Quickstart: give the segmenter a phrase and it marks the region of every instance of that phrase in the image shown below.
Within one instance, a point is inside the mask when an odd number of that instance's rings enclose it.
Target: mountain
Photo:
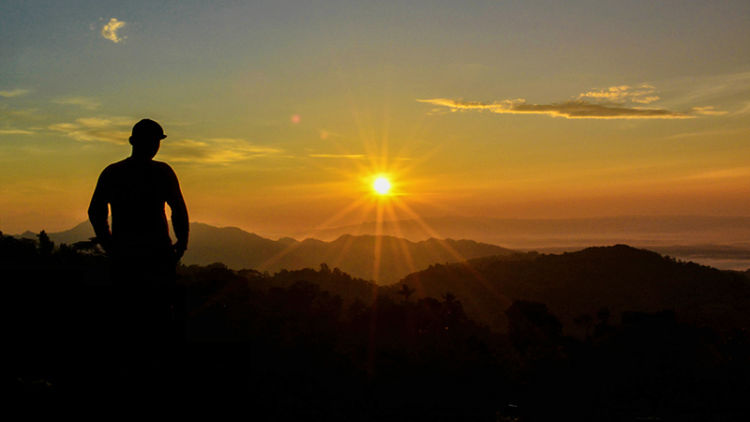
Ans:
[[[604,307],[614,318],[624,311],[657,312],[666,309],[675,310],[677,317],[689,322],[724,329],[750,327],[750,283],[743,273],[720,270],[692,263],[681,262],[654,252],[621,245],[589,248],[577,252],[558,254],[521,253],[504,256],[474,259],[462,264],[436,265],[408,276],[392,289],[396,290],[404,284],[416,290],[415,297],[441,297],[449,292],[464,304],[467,314],[501,331],[507,327],[507,320],[504,312],[515,299],[544,303],[559,318],[568,332],[579,332],[584,328],[576,326],[575,319],[586,314],[591,322]]]
[[[378,234],[403,238],[416,242],[433,237],[473,240],[489,244],[502,245],[515,250],[532,250],[548,253],[570,252],[597,245],[627,244],[722,269],[743,270],[750,268],[750,217],[686,216],[624,216],[589,218],[525,219],[449,216],[445,217],[429,217],[419,220],[384,221]],[[315,231],[315,238],[324,241],[334,241],[345,235],[375,235],[376,223],[369,222],[361,225],[336,227]],[[71,243],[91,237],[93,233],[88,223],[82,223],[71,230],[50,235],[54,242]],[[193,253],[192,249],[202,246],[194,242],[186,258],[189,263],[206,262],[212,259],[224,260],[222,254],[203,247],[201,253]],[[230,266],[236,268],[246,267],[244,254],[238,252]],[[355,273],[358,277],[373,278],[373,271],[362,268]],[[289,237],[285,237],[275,241],[289,247],[298,242]],[[277,245],[266,244],[261,251],[273,251],[271,256],[280,252]],[[213,228],[229,235],[230,230]],[[36,233],[26,232],[25,236],[35,237]],[[194,238],[200,227],[194,226]],[[409,272],[397,271],[396,274],[404,275]],[[260,240],[248,240],[252,244]],[[311,262],[315,267],[320,263]],[[396,277],[389,281],[398,281]]]
[[[492,244],[500,244],[516,250],[532,250],[554,253],[579,250],[585,247],[597,245],[625,244],[657,251],[661,253],[723,269],[742,270],[750,268],[750,217],[698,216],[622,216],[587,218],[568,218],[548,219],[445,216],[447,217],[427,217],[417,220],[385,221],[379,228],[374,221],[359,225],[335,227],[316,232],[316,237],[325,240],[337,237],[345,233],[372,234],[376,232],[386,235],[396,235],[412,240],[421,240],[434,233],[439,233],[440,237],[471,239]]]
[[[93,228],[90,223],[87,221],[81,223],[70,229],[65,231],[52,233],[47,233],[50,238],[54,243],[59,244],[65,243],[70,245],[79,241],[87,240],[94,236]],[[30,231],[27,231],[16,237],[36,239],[38,234]]]
[[[237,228],[219,228],[194,222],[191,226],[191,245],[184,258],[184,263],[204,265],[221,261],[231,268],[251,268],[263,271],[275,272],[283,269],[292,270],[304,268],[316,268],[325,262],[331,268],[337,267],[356,277],[375,281],[382,285],[395,283],[408,274],[438,263],[454,262],[483,256],[509,254],[509,250],[498,246],[466,240],[432,239],[416,242],[390,236],[360,236],[344,235],[330,242],[313,239],[298,240],[283,238],[276,241],[264,238]],[[376,252],[379,248],[381,252],[378,271],[375,272]]]
[[[234,269],[250,268],[262,271],[276,272],[282,269],[291,270],[306,268],[317,268],[324,262],[331,268],[337,267],[355,277],[376,281],[380,284],[393,284],[408,274],[427,268],[430,264],[453,262],[485,256],[509,254],[510,250],[497,246],[468,240],[432,239],[415,242],[393,236],[343,235],[330,242],[313,239],[297,240],[290,238],[271,240],[232,226],[220,228],[201,223],[191,223],[190,244],[182,262],[187,265],[207,265],[218,261]],[[82,223],[70,230],[48,234],[53,242],[70,244],[93,237],[93,232],[89,223]],[[20,236],[36,238],[36,233],[27,232]],[[376,272],[376,249],[381,251]]]

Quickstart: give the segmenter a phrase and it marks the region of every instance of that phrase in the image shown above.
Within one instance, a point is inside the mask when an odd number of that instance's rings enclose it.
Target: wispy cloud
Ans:
[[[690,112],[697,115],[714,116],[719,116],[728,114],[728,112],[720,110],[716,110],[714,106],[706,106],[702,107],[695,107],[691,108]]]
[[[88,110],[94,110],[100,107],[102,103],[92,98],[88,97],[76,96],[71,97],[65,97],[52,100],[52,102],[56,104],[80,106],[81,107]]]
[[[162,156],[172,161],[177,162],[224,165],[236,162],[249,160],[281,154],[284,150],[276,148],[254,144],[243,139],[231,138],[211,138],[203,140],[183,139],[167,141],[162,145]]]
[[[328,154],[322,153],[320,154],[309,154],[308,156],[312,158],[322,158],[343,159],[362,159],[366,156],[362,154]]]
[[[663,139],[678,139],[698,137],[719,136],[729,136],[747,132],[750,133],[750,128],[746,127],[745,128],[729,129],[712,130],[704,131],[699,131],[680,133],[664,137]]]
[[[181,139],[171,136],[161,143],[160,156],[170,161],[188,163],[216,164],[221,165],[275,155],[283,154],[283,149],[254,144],[243,139],[235,138],[210,138],[198,140],[190,139]],[[121,117],[88,117],[76,119],[72,122],[59,123],[48,126],[49,129],[81,142],[101,142],[112,143],[121,145],[126,144],[130,136],[130,130],[136,119]]]
[[[11,117],[17,118],[30,119],[38,119],[40,116],[40,110],[37,108],[15,108],[10,106],[6,104],[0,104],[0,120],[6,120]]]
[[[676,103],[683,104],[708,103],[725,103],[734,99],[746,99],[750,93],[750,71],[745,72],[714,75],[707,77],[697,78],[692,77],[679,79],[673,82],[673,84],[682,88],[689,87],[688,89],[680,89],[681,94],[671,99]]]
[[[648,105],[661,99],[656,93],[656,88],[648,84],[642,84],[635,87],[627,85],[618,85],[603,89],[595,89],[579,94],[573,100],[544,104],[535,104],[529,103],[523,98],[505,100],[493,102],[479,102],[445,98],[417,99],[417,101],[447,108],[452,112],[461,111],[487,111],[499,114],[532,114],[571,119],[689,119],[701,116],[718,116],[728,114],[711,106],[693,107],[685,111],[676,111]]]
[[[117,18],[112,18],[101,28],[101,35],[106,39],[111,41],[115,43],[119,43],[123,41],[125,37],[118,34],[118,31],[123,28],[126,24],[126,22],[118,20]]]
[[[750,167],[739,167],[735,168],[731,168],[707,171],[690,175],[683,178],[686,180],[702,180],[709,181],[741,178],[746,179],[750,174]]]
[[[606,89],[593,90],[579,94],[578,99],[584,99],[605,101],[615,103],[622,103],[629,102],[641,104],[649,104],[659,100],[659,96],[655,95],[656,90],[653,86],[646,84],[642,84],[637,87],[633,87],[626,85],[612,86]]]
[[[27,94],[31,92],[30,90],[26,89],[20,89],[16,88],[18,89],[4,90],[0,90],[0,97],[9,98],[22,96]]]
[[[547,104],[528,104],[525,99],[506,100],[491,103],[473,102],[441,98],[433,99],[420,99],[416,101],[446,107],[453,111],[487,111],[499,114],[510,114],[545,115],[553,117],[561,117],[571,119],[684,119],[695,118],[693,114],[678,112],[657,108],[632,107],[610,104],[602,104],[578,100]]]
[[[35,132],[27,130],[19,129],[0,129],[0,135],[31,135],[35,133]]]
[[[48,129],[61,133],[75,140],[83,142],[105,142],[109,143],[122,144],[126,143],[130,135],[129,127],[133,125],[133,119],[121,117],[91,117],[77,119],[73,122],[65,123],[59,123],[48,126]]]

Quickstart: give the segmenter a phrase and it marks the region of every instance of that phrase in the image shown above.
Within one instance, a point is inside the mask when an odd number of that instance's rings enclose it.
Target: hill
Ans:
[[[454,262],[485,256],[509,254],[510,250],[494,245],[467,240],[431,239],[415,242],[393,236],[343,235],[330,242],[313,239],[299,241],[289,238],[273,240],[233,227],[220,228],[202,223],[191,223],[190,244],[182,262],[187,265],[205,265],[220,262],[233,269],[253,269],[272,272],[319,267],[322,262],[333,268],[337,267],[355,277],[376,281],[380,284],[392,284],[409,274],[426,268],[432,264]],[[67,231],[48,234],[53,242],[70,244],[93,237],[93,232],[89,223],[85,222]],[[375,272],[376,250],[380,250],[379,265]],[[20,237],[35,238],[36,233],[26,232]]]
[[[504,311],[515,299],[546,303],[551,312],[560,318],[567,332],[580,332],[587,329],[582,321],[594,321],[596,316],[617,315],[624,311],[656,312],[666,309],[675,310],[678,319],[692,323],[708,325],[719,328],[737,328],[750,326],[750,312],[746,306],[750,301],[750,285],[747,278],[741,273],[720,270],[692,263],[680,262],[651,251],[618,245],[617,246],[588,248],[577,252],[558,254],[521,253],[507,256],[476,259],[463,264],[437,265],[423,271],[410,275],[400,282],[416,290],[416,297],[441,297],[449,292],[456,296],[465,306],[468,315],[498,330],[503,330],[508,326]]]
[[[221,264],[180,266],[177,286],[165,300],[173,300],[173,312],[149,312],[144,304],[153,303],[155,289],[140,287],[143,294],[122,296],[123,289],[110,283],[107,258],[88,243],[54,247],[44,235],[36,241],[0,235],[0,276],[10,300],[4,310],[13,321],[7,330],[10,400],[15,403],[86,399],[110,403],[119,398],[168,403],[240,403],[258,413],[268,409],[280,419],[373,420],[746,420],[750,372],[746,273],[718,271],[625,246],[596,248],[560,255],[521,254],[477,259],[461,264],[437,265],[407,278],[425,294],[439,295],[444,287],[466,298],[467,307],[488,300],[490,316],[507,315],[507,335],[491,331],[471,319],[455,296],[414,298],[403,285],[381,287],[328,267],[265,274],[252,270],[234,271]],[[583,339],[564,336],[562,323],[551,312],[566,317],[607,305],[612,313],[599,312]],[[314,413],[298,414],[296,409],[313,409]],[[503,308],[501,302],[522,297]],[[614,321],[621,309],[622,322]]]

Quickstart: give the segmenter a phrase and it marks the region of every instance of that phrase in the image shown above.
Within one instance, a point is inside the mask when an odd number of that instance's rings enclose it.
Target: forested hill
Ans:
[[[142,305],[154,300],[154,289],[145,287],[141,295],[126,295],[110,281],[108,260],[91,241],[57,246],[42,232],[36,241],[0,235],[0,277],[6,290],[7,342],[8,403],[115,403],[112,408],[155,402],[183,409],[195,403],[224,407],[234,402],[257,414],[271,413],[278,420],[455,420],[459,421],[608,420],[745,420],[749,412],[750,337],[747,328],[747,275],[677,262],[651,252],[623,246],[590,249],[562,255],[522,254],[473,260],[464,265],[437,265],[408,277],[405,284],[381,287],[328,266],[267,274],[252,270],[234,271],[221,264],[180,266],[169,313],[149,313]],[[571,317],[588,332],[578,338],[566,336],[559,318],[569,326]],[[491,323],[505,317],[507,326],[493,332],[466,313],[464,309]]]
[[[680,262],[653,252],[622,245],[607,247],[597,247],[560,255],[531,253],[476,259],[463,264],[437,265],[410,275],[400,282],[415,290],[415,297],[440,297],[449,291],[464,304],[468,315],[502,331],[508,326],[504,311],[515,300],[528,300],[547,304],[551,312],[560,318],[566,330],[579,333],[587,331],[597,319],[609,315],[614,318],[626,310],[652,312],[668,309],[675,310],[678,319],[688,322],[727,328],[750,327],[750,285],[745,275],[737,272],[723,271],[692,263]]]

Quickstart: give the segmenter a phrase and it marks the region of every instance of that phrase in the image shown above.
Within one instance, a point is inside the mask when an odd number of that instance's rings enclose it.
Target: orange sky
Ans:
[[[634,1],[623,4],[500,2],[464,5],[418,2],[401,5],[325,1],[309,3],[263,2],[212,7],[193,2],[169,9],[148,4],[101,2],[94,7],[50,6],[35,2],[0,5],[0,36],[6,41],[0,49],[0,231],[64,230],[82,221],[98,174],[106,165],[129,155],[128,130],[143,116],[160,121],[168,135],[157,158],[169,162],[179,175],[192,219],[277,236],[310,232],[362,197],[372,202],[371,180],[376,173],[391,173],[397,199],[421,216],[572,217],[681,214],[750,215],[750,43],[750,5],[746,2],[699,3]],[[371,205],[328,224],[345,225],[376,218]]]

